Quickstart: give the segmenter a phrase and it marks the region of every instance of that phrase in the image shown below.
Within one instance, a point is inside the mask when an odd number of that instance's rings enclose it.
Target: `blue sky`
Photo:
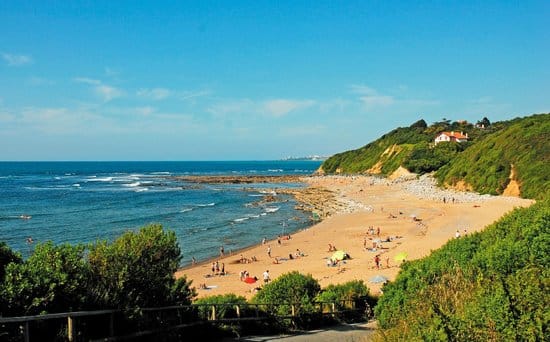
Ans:
[[[223,160],[268,159],[315,154],[327,155],[362,146],[397,126],[407,126],[422,117],[429,123],[445,118],[475,121],[485,116],[494,121],[550,111],[550,51],[550,1],[257,1],[5,1],[0,2],[0,160]]]

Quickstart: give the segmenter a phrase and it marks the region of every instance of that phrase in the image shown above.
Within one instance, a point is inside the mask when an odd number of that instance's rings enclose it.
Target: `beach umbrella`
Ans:
[[[386,283],[388,280],[388,278],[382,275],[377,275],[373,277],[368,280],[372,283]]]
[[[337,261],[344,260],[346,256],[346,253],[344,251],[340,250],[338,251],[337,251],[332,255],[331,260],[335,260]]]
[[[394,255],[394,260],[397,261],[402,261],[406,260],[406,259],[408,256],[409,255],[405,252],[402,252],[398,253],[395,257]]]
[[[248,277],[244,279],[244,282],[249,283],[247,284],[252,284],[256,282],[257,280],[256,278]]]

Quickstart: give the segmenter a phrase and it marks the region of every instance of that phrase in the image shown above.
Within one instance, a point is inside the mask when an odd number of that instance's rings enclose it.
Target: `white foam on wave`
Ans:
[[[236,221],[236,223],[245,221],[249,219],[249,217],[242,217],[244,218],[238,218],[233,220],[235,223]]]
[[[148,188],[139,188],[135,189],[135,192],[141,192],[148,191]]]
[[[123,186],[128,187],[139,187],[141,184],[141,182],[136,182],[128,184],[123,184]]]
[[[279,207],[266,207],[265,210],[265,212],[269,213],[273,213],[278,211],[281,208]]]
[[[85,180],[88,182],[109,182],[113,181],[113,177],[102,177],[98,178],[97,176],[92,176]]]
[[[268,172],[283,172],[283,169],[268,169]]]
[[[265,195],[261,194],[249,194],[250,197],[262,197]]]
[[[183,213],[188,212],[193,210],[193,208],[185,208],[183,209],[182,210],[181,208],[180,213]]]
[[[78,187],[82,186],[78,183],[76,183],[71,185],[74,187]]]
[[[171,173],[172,172],[168,172],[162,171],[164,172],[152,172],[149,174],[154,175],[170,175]]]
[[[212,203],[204,204],[199,204],[196,206],[201,207],[207,207],[214,206],[215,204],[213,201]]]

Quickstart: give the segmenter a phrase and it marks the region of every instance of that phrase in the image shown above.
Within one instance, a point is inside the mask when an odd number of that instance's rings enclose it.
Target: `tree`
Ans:
[[[89,272],[84,257],[84,245],[73,246],[66,244],[55,246],[50,242],[36,245],[32,255],[23,263],[11,263],[6,266],[5,277],[1,290],[1,296],[6,302],[2,315],[27,315],[68,311],[80,309],[86,301],[87,295],[86,285],[88,281]]]
[[[2,281],[5,273],[5,269],[8,264],[13,262],[16,263],[21,263],[22,261],[20,254],[17,253],[10,249],[8,245],[4,242],[0,242],[0,281]]]
[[[100,242],[92,246],[88,258],[90,264],[92,279],[92,295],[96,303],[102,307],[109,307],[133,310],[137,307],[149,307],[162,305],[168,303],[172,297],[182,302],[181,293],[190,293],[185,278],[176,285],[174,275],[181,258],[180,252],[174,232],[165,232],[161,225],[151,225],[140,229],[138,232],[127,232],[110,244],[104,242]]]
[[[291,313],[291,305],[295,305],[296,314],[312,310],[312,303],[320,291],[320,284],[310,275],[304,275],[296,271],[284,274],[265,286],[252,300],[254,303],[274,303],[281,304],[278,310],[278,314],[287,315]]]
[[[420,120],[414,123],[409,127],[414,128],[419,128],[424,129],[428,127],[427,123],[422,119],[420,119]]]

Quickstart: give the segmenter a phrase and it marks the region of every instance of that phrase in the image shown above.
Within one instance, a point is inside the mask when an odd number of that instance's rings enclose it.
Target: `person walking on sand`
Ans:
[[[456,239],[460,238],[461,235],[460,234],[459,230],[457,229],[455,234],[455,238],[458,238]]]
[[[267,284],[270,280],[269,270],[266,270],[263,274],[264,284]]]
[[[379,269],[380,269],[380,258],[379,254],[377,254],[374,259],[375,265],[376,268]]]
[[[220,248],[220,257],[224,257],[224,248],[222,245]]]
[[[272,246],[268,245],[267,252],[268,255],[271,259],[271,247]]]

